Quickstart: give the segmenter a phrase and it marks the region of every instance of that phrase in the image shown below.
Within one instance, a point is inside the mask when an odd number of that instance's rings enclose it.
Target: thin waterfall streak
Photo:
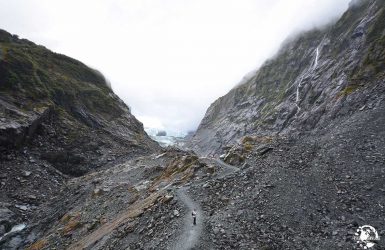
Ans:
[[[300,110],[299,101],[300,103],[300,92],[299,88],[300,89],[303,78],[302,76],[297,86],[296,91],[296,100],[295,102],[298,109],[297,112]]]
[[[296,93],[296,101],[298,104],[299,100],[299,92],[300,82],[297,86]]]
[[[315,70],[318,64],[319,54],[319,49],[317,46],[316,51],[316,55],[315,59],[314,66],[313,70]]]
[[[315,57],[313,67],[311,71],[311,66],[304,74],[314,73],[312,72],[317,68],[318,64],[319,56],[319,47],[318,45],[315,51]],[[302,76],[297,86],[296,91],[296,99],[295,103],[298,109],[297,114],[300,109],[299,102],[300,104],[300,88],[302,83],[303,77],[304,76]]]

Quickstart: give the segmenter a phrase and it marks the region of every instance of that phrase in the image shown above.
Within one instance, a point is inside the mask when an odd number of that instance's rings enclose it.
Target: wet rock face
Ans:
[[[261,135],[302,133],[321,130],[332,120],[348,116],[361,109],[365,110],[375,108],[383,97],[384,89],[383,81],[385,65],[384,43],[385,39],[384,30],[385,26],[383,21],[385,17],[383,2],[367,0],[352,6],[337,22],[324,29],[311,31],[301,34],[296,38],[285,42],[276,56],[268,61],[252,76],[248,78],[240,85],[231,90],[228,94],[215,101],[208,109],[189,145],[195,151],[206,155],[221,152],[222,147],[234,143],[244,135],[253,134]]]
[[[66,56],[57,54],[24,39],[20,39],[0,29],[0,46],[4,54],[0,62],[0,150],[4,156],[11,150],[23,150],[34,151],[35,157],[47,161],[63,173],[78,176],[113,160],[122,155],[129,156],[152,153],[159,149],[158,145],[147,136],[142,125],[130,112],[129,108],[112,91],[101,74],[80,62]]]
[[[11,105],[0,99],[1,113],[5,115],[0,119],[0,144],[1,146],[10,148],[14,147],[18,147],[29,141],[34,135],[44,121],[49,119],[49,117],[52,112],[52,108],[48,106],[27,115],[22,112],[18,111],[17,108]],[[17,115],[24,115],[24,120],[11,119],[7,119],[6,114],[9,113],[13,114],[13,112]]]

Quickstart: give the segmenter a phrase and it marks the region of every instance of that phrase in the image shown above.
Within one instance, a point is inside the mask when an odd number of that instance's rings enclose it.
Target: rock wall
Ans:
[[[101,166],[122,156],[130,157],[152,153],[160,149],[158,144],[150,139],[143,129],[143,125],[131,114],[127,105],[114,94],[106,80],[101,73],[72,58],[52,52],[45,48],[11,34],[0,29],[0,141],[1,161],[18,152],[24,151],[38,159],[46,160],[65,174],[80,175],[90,170]]]
[[[286,41],[276,56],[265,62],[263,66],[246,82],[232,89],[229,93],[215,101],[208,109],[197,131],[189,144],[190,148],[201,154],[207,155],[221,152],[222,148],[232,144],[245,135],[279,135],[311,133],[319,131],[336,119],[344,119],[354,113],[375,108],[384,97],[385,43],[385,22],[384,1],[365,0],[351,6],[338,21],[326,27],[306,32]]]

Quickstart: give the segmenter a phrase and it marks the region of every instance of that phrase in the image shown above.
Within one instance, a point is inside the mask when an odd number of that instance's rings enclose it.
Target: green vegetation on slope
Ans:
[[[53,103],[72,113],[75,107],[82,107],[92,112],[97,111],[108,117],[118,116],[122,114],[123,110],[116,105],[116,100],[112,97],[112,92],[101,74],[78,61],[63,55],[51,52],[42,46],[35,45],[34,43],[13,36],[5,31],[0,30],[0,46],[1,50],[0,59],[0,92],[19,100],[24,99],[24,106],[29,107],[25,103]]]

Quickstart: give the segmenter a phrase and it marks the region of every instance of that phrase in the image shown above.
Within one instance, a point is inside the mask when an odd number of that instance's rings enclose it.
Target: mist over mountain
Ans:
[[[22,37],[43,45],[52,50],[78,59],[90,66],[99,70],[111,81],[114,92],[128,105],[132,108],[132,112],[145,126],[175,132],[185,133],[190,130],[196,130],[207,108],[216,98],[225,94],[239,82],[245,73],[256,69],[267,59],[275,54],[283,40],[292,34],[324,25],[337,18],[347,9],[349,0],[277,0],[273,1],[259,0],[246,0],[236,3],[232,0],[190,1],[169,0],[160,2],[136,0],[126,1],[83,0],[82,2],[71,0],[61,2],[45,0],[14,0],[0,2],[0,18],[3,28]]]
[[[377,44],[382,38],[381,28],[382,24],[380,11],[373,13],[366,13],[370,1],[362,1],[351,5],[350,9],[334,24],[299,34],[294,38],[288,39],[275,56],[268,60],[254,73],[249,73],[241,82],[226,95],[218,99],[210,106],[197,131],[193,145],[198,152],[214,153],[219,151],[228,144],[233,143],[241,137],[249,134],[264,135],[283,135],[293,133],[304,133],[322,128],[333,120],[344,114],[351,114],[361,107],[363,97],[355,97],[355,95],[367,95],[368,88],[372,87],[371,82],[380,82],[382,70],[382,53]],[[208,143],[210,151],[206,150],[205,142]],[[361,15],[368,15],[365,19]]]
[[[209,105],[196,131],[183,132],[199,116],[191,113],[188,103],[194,98],[203,103],[214,95],[209,85],[196,96],[188,89],[181,90],[185,84],[194,86],[197,75],[187,74],[169,80],[183,83],[171,93],[176,99],[170,98],[167,88],[161,84],[153,89],[135,80],[129,95],[116,90],[116,78],[103,76],[104,68],[97,66],[100,71],[66,55],[60,54],[0,29],[0,248],[37,250],[48,249],[330,249],[380,249],[384,247],[385,167],[385,0],[356,0],[327,5],[320,4],[320,12],[313,10],[319,1],[305,1],[318,25],[310,30],[314,23],[296,26],[292,23],[269,22],[271,32],[283,31],[277,37],[286,38],[278,48],[279,38],[269,48],[277,47],[263,55],[270,57],[254,70],[246,67],[238,84],[227,74],[225,64],[217,65],[220,70],[205,76],[209,80],[232,82],[219,98]],[[180,8],[202,12],[202,21],[209,14],[222,22],[222,11],[215,15],[195,3],[165,1],[161,6],[155,5],[157,18],[167,16],[169,12],[162,12],[164,6],[172,9],[177,18]],[[288,1],[259,1],[248,13],[257,15],[268,5],[284,16],[294,18],[298,15],[298,6]],[[150,2],[132,3],[132,11],[122,2],[112,1],[106,5],[131,18],[151,11]],[[147,73],[159,79],[170,74],[160,67],[153,71],[136,72],[130,63],[125,64],[115,55],[126,75],[137,74],[147,82]],[[148,51],[151,56],[138,49],[142,63],[153,69],[153,64],[164,62],[166,52],[151,54],[156,47]],[[106,6],[102,1],[89,6],[84,1],[74,9],[74,19],[88,17],[84,11]],[[157,115],[141,112],[144,125],[132,114],[136,100],[140,100]],[[122,47],[127,40],[109,34],[115,30],[97,33],[115,42],[108,54]],[[243,4],[225,2],[223,8],[245,9]],[[66,4],[48,2],[44,4],[47,9],[63,7],[64,12]],[[211,37],[223,38],[217,27],[209,27]],[[337,5],[341,8],[326,15],[314,15]],[[240,36],[235,25],[224,31],[232,36]],[[170,22],[179,28],[186,24],[181,17]],[[80,44],[89,42],[79,34],[75,40]],[[161,105],[153,105],[154,96],[165,102]],[[137,28],[142,32],[152,28],[138,24]],[[112,17],[101,16],[101,21],[118,20]],[[65,26],[58,26],[58,32],[66,33]],[[261,38],[266,43],[271,42],[267,34]],[[197,60],[205,66],[207,56]],[[242,37],[246,42],[255,43],[250,37]],[[172,124],[158,118],[175,119]],[[254,33],[253,22],[246,30]],[[104,51],[94,50],[102,59]],[[210,47],[207,51],[215,53],[220,51]],[[90,26],[101,30],[98,22]],[[264,35],[265,30],[258,30],[258,36]],[[175,71],[180,74],[175,57]],[[181,46],[179,53],[190,48]],[[336,18],[336,12],[347,10]],[[172,45],[183,43],[177,39]],[[135,91],[146,87],[146,92]],[[15,7],[19,1],[8,4]],[[92,23],[92,12],[88,21]]]

